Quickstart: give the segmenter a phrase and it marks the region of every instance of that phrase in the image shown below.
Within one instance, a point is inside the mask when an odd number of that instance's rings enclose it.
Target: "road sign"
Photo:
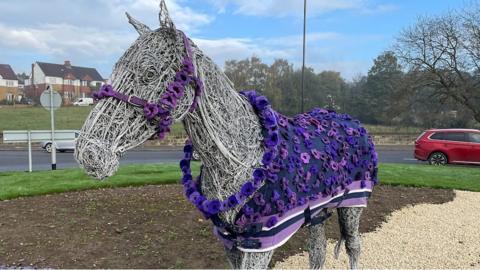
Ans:
[[[57,92],[56,91],[47,89],[48,90],[43,91],[40,97],[40,102],[42,106],[46,109],[50,111],[50,109],[56,110],[61,106],[62,100],[61,95]],[[52,97],[50,97],[50,93],[52,93]],[[53,106],[49,105],[53,103]]]

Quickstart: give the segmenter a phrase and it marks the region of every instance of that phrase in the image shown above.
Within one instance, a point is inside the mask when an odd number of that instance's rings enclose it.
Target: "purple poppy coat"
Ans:
[[[234,246],[243,251],[250,252],[259,252],[275,249],[284,243],[303,225],[322,222],[325,218],[323,209],[335,207],[365,207],[373,187],[377,182],[377,157],[372,140],[357,120],[353,120],[350,116],[323,109],[315,109],[307,113],[288,118],[260,104],[259,97],[253,91],[244,93],[256,110],[262,122],[265,139],[266,151],[262,161],[265,169],[265,181],[259,189],[251,194],[236,218],[235,226],[228,226],[220,221],[215,215],[212,219],[216,225],[214,231],[218,238],[229,248]],[[251,191],[242,189],[248,196]]]

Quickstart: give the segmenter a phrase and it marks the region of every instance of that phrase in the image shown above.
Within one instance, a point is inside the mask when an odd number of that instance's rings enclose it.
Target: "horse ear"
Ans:
[[[126,12],[126,15],[129,21],[129,23],[133,25],[133,26],[137,31],[140,35],[142,35],[151,32],[151,29],[147,26],[139,21],[132,17]]]
[[[162,28],[169,28],[176,31],[175,26],[169,15],[169,13],[166,5],[165,0],[161,0],[160,5],[159,20],[161,29]]]

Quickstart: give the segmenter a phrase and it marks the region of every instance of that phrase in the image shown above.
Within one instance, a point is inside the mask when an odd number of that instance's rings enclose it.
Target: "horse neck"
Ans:
[[[222,71],[207,57],[200,57],[197,61],[197,68],[200,78],[204,81],[205,88],[196,111],[187,115],[183,122],[187,133],[191,139],[195,150],[199,155],[203,165],[202,178],[202,192],[209,198],[224,199],[233,193],[238,191],[243,183],[251,178],[252,168],[258,165],[263,152],[261,145],[262,138],[261,129],[258,118],[249,102],[233,89],[233,85]]]

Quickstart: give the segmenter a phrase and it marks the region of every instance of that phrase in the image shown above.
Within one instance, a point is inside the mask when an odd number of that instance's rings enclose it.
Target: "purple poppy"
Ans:
[[[193,192],[188,198],[190,202],[194,203],[198,198],[198,197],[202,195],[198,192]]]
[[[273,153],[269,151],[270,152],[265,152],[262,158],[262,163],[264,166],[268,166],[273,160]]]
[[[265,137],[265,143],[267,147],[273,147],[277,145],[279,140],[278,133],[276,132],[271,132],[266,139]]]
[[[329,144],[330,142],[331,141],[327,138],[329,137],[322,137],[322,142],[325,144]]]
[[[247,224],[248,220],[246,216],[245,215],[241,215],[236,222],[236,226],[237,225],[241,227],[243,227]]]
[[[315,159],[320,159],[321,156],[320,151],[316,150],[317,149],[313,149],[312,148],[311,153]]]
[[[183,70],[178,72],[177,71],[175,78],[175,82],[177,82],[181,84],[182,86],[186,86],[191,80],[191,79],[187,72]]]
[[[193,180],[192,175],[188,173],[185,173],[182,178],[182,184],[184,184],[188,182],[189,181]]]
[[[277,124],[276,116],[272,110],[268,109],[269,110],[263,110],[261,114],[262,120],[263,118],[263,123],[267,128],[271,128],[276,126]]]
[[[297,205],[300,206],[305,205],[307,203],[307,199],[304,197],[302,197],[298,199],[298,201]]]
[[[272,196],[271,201],[274,202],[275,202],[280,199],[280,195],[278,191],[274,190]]]
[[[262,111],[269,106],[269,103],[265,96],[257,96],[255,99],[255,107],[258,111]]]
[[[298,153],[296,154],[300,154],[300,146],[298,144],[294,144],[293,147],[293,152]]]
[[[188,144],[186,145],[185,145],[183,149],[184,153],[193,153],[193,145],[189,144]]]
[[[184,93],[184,87],[180,82],[174,81],[168,85],[167,90],[174,95],[174,97],[178,99],[182,97]]]
[[[263,216],[267,216],[271,214],[272,210],[271,208],[271,204],[270,203],[266,203],[262,210],[261,209],[261,213]]]
[[[305,139],[304,144],[307,149],[312,149],[313,147],[313,142],[312,144],[311,140],[307,139]]]
[[[280,155],[282,159],[286,159],[288,156],[288,150],[284,148],[281,148],[280,151]]]
[[[186,73],[191,74],[195,73],[194,72],[194,66],[192,62],[189,58],[185,58],[183,61],[183,69]]]
[[[278,211],[284,212],[285,210],[285,202],[282,200],[277,200],[275,203]]]
[[[332,160],[331,160],[329,165],[331,166],[329,167],[333,169],[331,170],[338,171],[338,166],[337,162],[336,162]]]
[[[273,183],[277,182],[278,180],[278,176],[277,174],[268,172],[267,175],[268,182],[269,181]]]
[[[99,96],[106,97],[113,97],[115,94],[115,92],[112,86],[108,84],[103,84],[99,90]]]
[[[148,103],[150,104],[145,105],[144,110],[143,109],[145,117],[149,120],[152,120],[159,112],[159,110],[158,105]]]
[[[177,101],[173,95],[169,92],[165,92],[162,96],[160,103],[165,106],[166,106],[171,109],[177,106]]]
[[[302,152],[300,157],[302,161],[304,164],[308,164],[310,160],[310,155],[308,153],[304,152]]]
[[[276,216],[271,216],[273,217],[270,217],[266,223],[266,225],[269,229],[270,228],[274,226],[277,224],[278,220]]]
[[[253,198],[253,199],[255,203],[256,204],[260,206],[261,206],[265,205],[265,201],[262,194],[260,193],[256,193]]]
[[[227,202],[227,206],[231,208],[236,207],[240,202],[236,195],[232,195],[228,197]]]
[[[262,169],[258,168],[253,171],[253,178],[256,180],[263,181],[265,178],[265,171]]]
[[[244,214],[248,217],[249,216],[253,215],[254,213],[254,209],[250,207],[247,205],[245,205],[242,209]]]
[[[185,159],[182,159],[180,162],[180,167],[182,171],[186,170],[190,168],[190,161]]]
[[[241,190],[241,194],[246,197],[250,196],[255,191],[254,186],[252,182],[247,182],[243,184]]]
[[[371,180],[371,176],[369,171],[366,171],[365,174],[365,180],[370,181]]]
[[[278,120],[278,124],[283,127],[287,127],[288,123],[288,122],[284,117],[280,116],[280,118]]]

